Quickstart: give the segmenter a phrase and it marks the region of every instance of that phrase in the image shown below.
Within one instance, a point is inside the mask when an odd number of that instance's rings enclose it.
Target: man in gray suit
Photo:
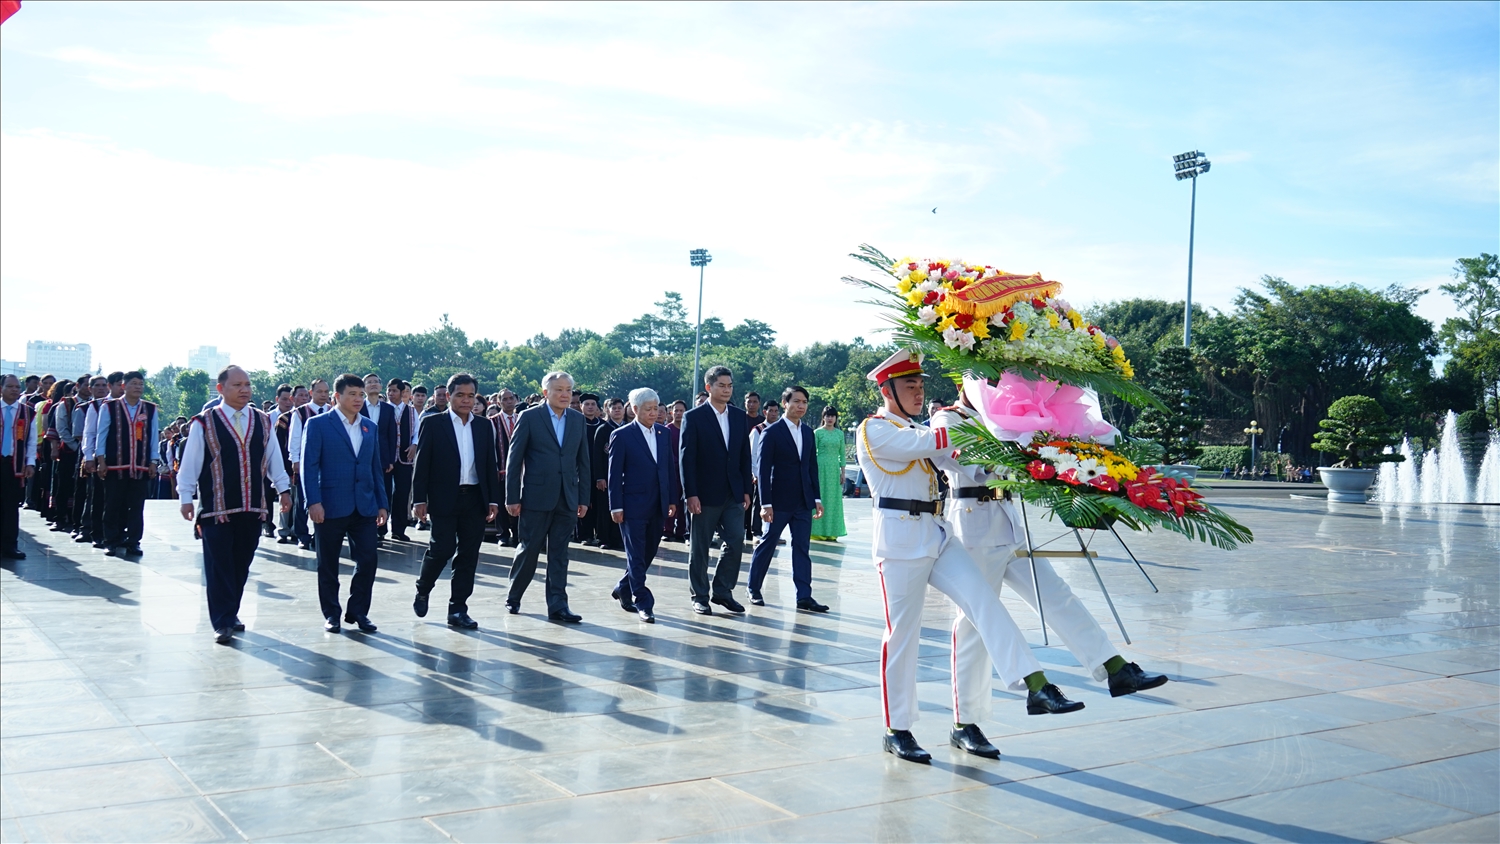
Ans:
[[[570,409],[574,381],[566,372],[550,372],[542,380],[546,403],[522,412],[518,418],[508,452],[505,497],[507,513],[519,519],[519,547],[510,571],[511,584],[506,603],[509,613],[518,614],[521,598],[534,576],[541,547],[547,546],[546,595],[549,620],[578,623],[583,619],[568,608],[566,591],[568,547],[577,519],[584,518],[589,506],[584,496],[589,493],[590,459],[583,414]]]

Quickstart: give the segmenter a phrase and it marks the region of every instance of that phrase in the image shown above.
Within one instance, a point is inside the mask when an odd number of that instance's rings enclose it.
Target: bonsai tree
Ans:
[[[1167,407],[1166,411],[1151,407],[1142,410],[1132,430],[1132,435],[1154,441],[1163,447],[1165,464],[1189,463],[1203,450],[1195,437],[1203,430],[1203,386],[1191,351],[1179,345],[1162,349],[1151,370],[1152,390]]]
[[[1388,423],[1388,414],[1374,399],[1361,395],[1351,395],[1338,399],[1330,406],[1327,417],[1318,424],[1321,429],[1315,435],[1313,449],[1340,455],[1340,459],[1333,468],[1366,468],[1366,464],[1403,461],[1405,457],[1395,453],[1381,453],[1384,448],[1396,446],[1400,438]]]

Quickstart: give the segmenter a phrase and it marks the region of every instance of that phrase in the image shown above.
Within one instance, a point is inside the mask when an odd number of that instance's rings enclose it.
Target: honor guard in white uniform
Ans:
[[[1107,678],[1112,696],[1119,696],[1162,685],[1169,679],[1161,674],[1147,674],[1135,664],[1124,661],[1092,615],[1044,557],[1036,560],[1035,586],[1029,560],[1016,558],[1016,550],[1025,547],[1025,537],[1015,505],[986,483],[997,476],[978,465],[964,465],[952,460],[942,463],[950,489],[943,516],[951,533],[972,557],[993,592],[998,595],[1003,582],[1035,610],[1039,590],[1047,621],[1081,665],[1091,670],[1096,681]],[[962,610],[952,628],[952,669],[955,745],[975,755],[998,759],[999,753],[974,723],[988,717],[992,705],[991,659],[979,630]],[[945,408],[933,416],[932,425],[946,430],[978,416],[970,407]]]
[[[938,468],[954,464],[946,427],[925,427],[912,421],[912,413],[923,408],[924,387],[920,355],[903,350],[890,357],[866,376],[879,385],[886,406],[860,425],[857,454],[873,498],[873,553],[885,606],[886,626],[881,655],[881,691],[885,726],[884,749],[903,759],[927,764],[932,758],[916,741],[909,730],[917,719],[916,672],[923,608],[929,583],[948,596],[971,621],[1002,680],[1011,688],[1028,688],[1028,711],[1068,712],[1083,708],[1083,703],[1071,701],[1047,681],[1022,634],[961,543],[949,541],[938,490]],[[950,743],[962,748],[964,737],[958,729],[950,734]]]

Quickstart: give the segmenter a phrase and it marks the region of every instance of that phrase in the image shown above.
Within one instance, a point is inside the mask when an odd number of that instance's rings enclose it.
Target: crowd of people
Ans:
[[[747,612],[736,596],[747,542],[755,539],[745,586],[751,605],[765,605],[764,585],[776,549],[788,535],[796,611],[824,614],[830,607],[814,598],[810,542],[844,535],[845,440],[834,408],[823,408],[815,428],[808,420],[810,392],[793,384],[765,403],[752,392],[735,406],[733,374],[724,366],[710,367],[692,407],[644,387],[607,400],[577,389],[567,372],[551,372],[524,402],[508,389],[482,396],[476,379],[462,372],[431,388],[373,374],[278,386],[268,407],[255,406],[249,373],[233,365],[218,373],[215,396],[194,416],[164,422],[138,371],[68,380],[3,378],[4,419],[3,557],[19,560],[18,509],[23,502],[58,530],[118,558],[142,556],[143,507],[154,486],[173,495],[202,546],[208,615],[216,642],[227,645],[245,628],[238,614],[255,552],[264,536],[316,552],[319,608],[326,633],[379,630],[369,616],[381,544],[412,541],[409,528],[429,533],[411,605],[415,617],[425,618],[439,578],[451,569],[446,623],[459,631],[479,627],[469,611],[480,549],[487,533],[513,552],[504,610],[517,615],[544,554],[545,616],[564,625],[583,621],[568,605],[569,547],[574,544],[624,551],[624,566],[610,597],[645,624],[657,620],[648,574],[663,541],[688,543],[688,611],[701,616]],[[1024,538],[1011,501],[988,485],[994,475],[958,460],[947,429],[973,416],[972,407],[937,408],[926,425],[912,418],[924,408],[921,360],[902,350],[870,372],[885,405],[857,428],[856,457],[873,499],[872,548],[886,619],[880,670],[886,751],[913,762],[931,761],[909,730],[917,715],[916,670],[927,586],[948,594],[960,611],[953,625],[954,747],[990,759],[1000,755],[974,722],[988,711],[992,668],[1010,688],[1025,689],[1028,714],[1062,714],[1084,708],[1050,683],[998,595],[1003,583],[1040,610],[1076,657],[1118,697],[1168,682],[1122,659],[1092,616],[1045,560],[1011,566]],[[344,595],[339,579],[345,544],[355,569]]]

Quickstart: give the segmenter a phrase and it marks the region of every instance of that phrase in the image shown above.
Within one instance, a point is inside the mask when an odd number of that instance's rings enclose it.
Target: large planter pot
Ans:
[[[1320,467],[1318,471],[1322,481],[1329,490],[1329,500],[1334,502],[1357,503],[1366,503],[1368,490],[1376,478],[1376,469],[1339,468],[1333,467]]]
[[[1159,464],[1150,467],[1164,475],[1191,484],[1195,482],[1200,466],[1191,464]]]

